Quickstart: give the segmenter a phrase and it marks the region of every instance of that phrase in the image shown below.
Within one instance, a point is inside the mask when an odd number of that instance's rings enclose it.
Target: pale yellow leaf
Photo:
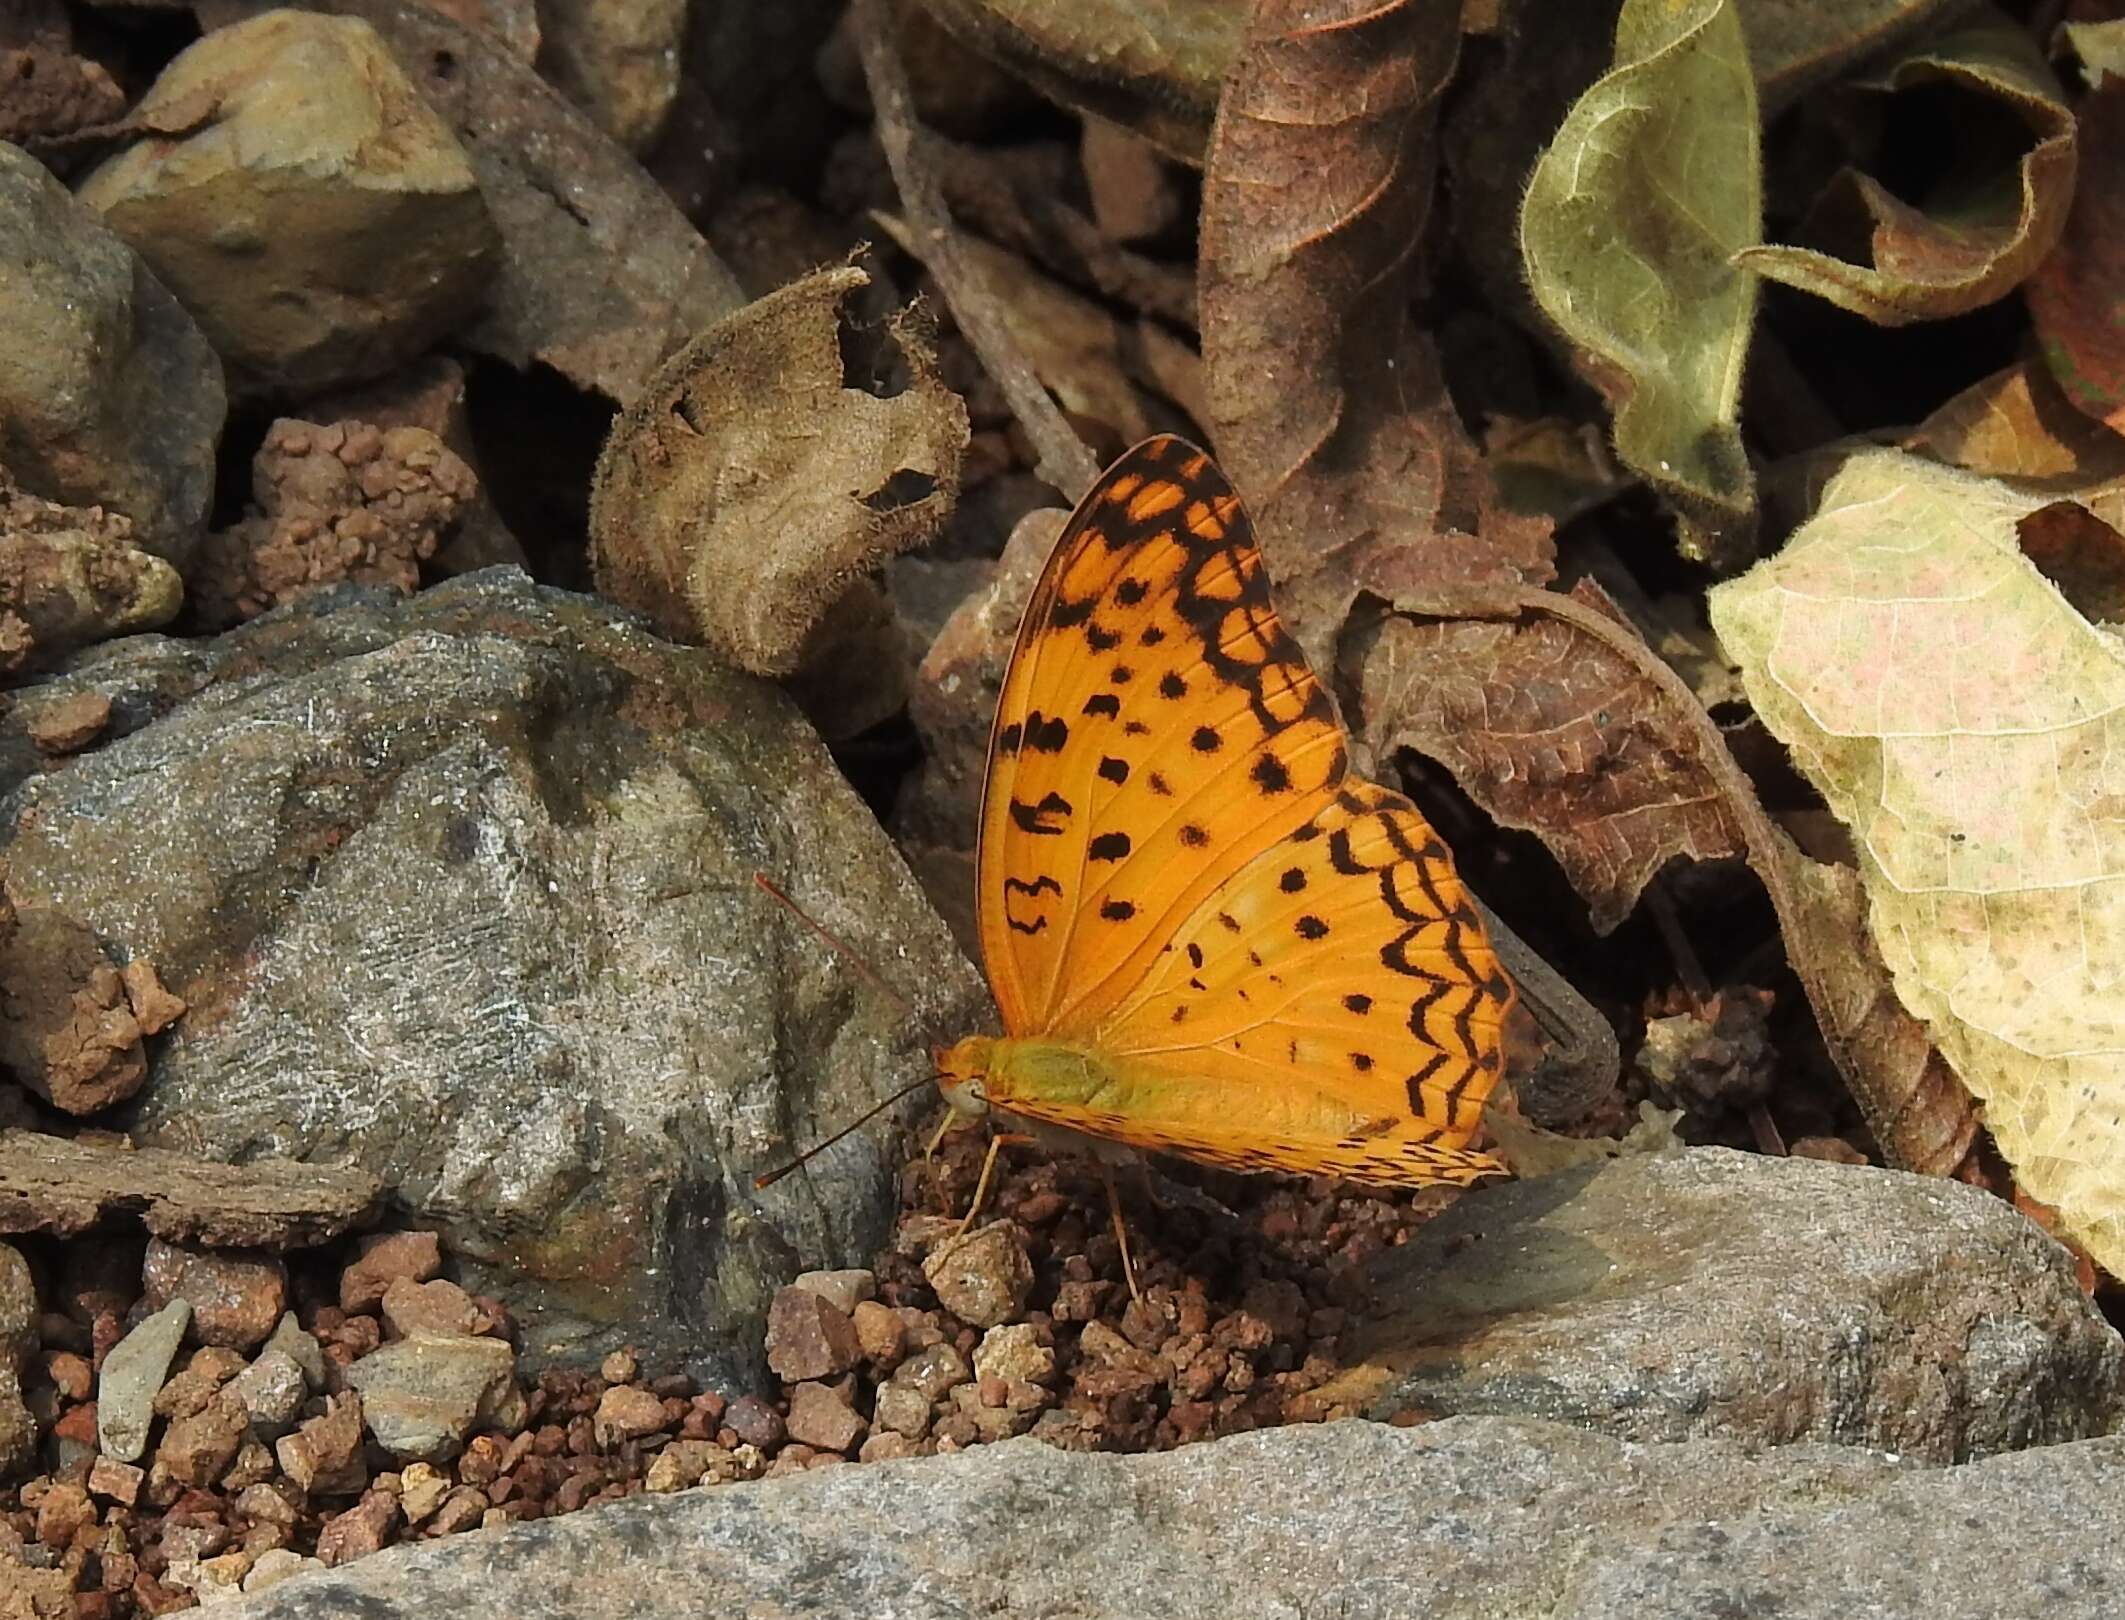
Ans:
[[[1856,455],[1826,487],[1816,513],[1779,554],[1711,594],[1711,617],[1760,714],[1854,835],[1873,933],[1902,1000],[1985,1107],[1987,1123],[2027,1192],[2059,1209],[2063,1225],[2114,1273],[2125,1272],[2125,699],[2125,650],[2110,632],[2090,624],[2020,552],[2015,524],[2054,499],[1893,451]]]

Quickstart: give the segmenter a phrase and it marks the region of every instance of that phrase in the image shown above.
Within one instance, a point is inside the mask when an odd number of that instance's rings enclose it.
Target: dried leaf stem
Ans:
[[[922,129],[915,115],[907,75],[893,35],[887,0],[852,0],[850,17],[882,144],[923,258],[960,330],[1000,389],[1035,449],[1038,475],[1074,503],[1092,484],[1099,471],[1090,451],[1069,425],[1012,340],[966,260],[936,175],[921,160]]]

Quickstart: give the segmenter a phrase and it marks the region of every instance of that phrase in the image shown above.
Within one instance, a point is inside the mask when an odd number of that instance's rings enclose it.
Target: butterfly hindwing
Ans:
[[[1499,1029],[1511,994],[1444,846],[1408,800],[1348,774],[1345,734],[1332,704],[1277,618],[1252,532],[1235,494],[1205,454],[1172,437],[1140,444],[1106,472],[1072,516],[1030,601],[1000,699],[982,815],[978,907],[985,960],[1009,1035],[1074,1042],[1112,1070],[1111,1105],[1030,1105],[1019,1111],[1088,1132],[1238,1168],[1329,1172],[1390,1185],[1475,1178],[1497,1166],[1463,1150],[1500,1068]]]

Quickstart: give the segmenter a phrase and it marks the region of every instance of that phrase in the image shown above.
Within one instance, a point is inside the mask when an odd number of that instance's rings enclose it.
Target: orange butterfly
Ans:
[[[1107,470],[1074,511],[1027,606],[1003,687],[991,739],[980,831],[977,908],[984,964],[1007,1034],[970,1037],[935,1053],[940,1088],[958,1116],[996,1111],[1235,1170],[1333,1174],[1382,1188],[1472,1182],[1506,1167],[1467,1146],[1501,1067],[1500,1029],[1513,995],[1443,843],[1408,799],[1349,773],[1345,734],[1332,701],[1275,615],[1258,548],[1237,495],[1204,451],[1165,435],[1138,444]]]

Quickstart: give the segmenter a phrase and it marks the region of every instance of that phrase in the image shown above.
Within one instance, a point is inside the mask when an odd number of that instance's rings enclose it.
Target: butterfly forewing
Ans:
[[[1057,1122],[1229,1164],[1395,1177],[1418,1159],[1451,1179],[1468,1179],[1453,1149],[1470,1136],[1498,1068],[1498,1027],[1510,995],[1441,842],[1407,800],[1348,775],[1345,736],[1332,704],[1276,617],[1253,533],[1230,486],[1203,452],[1169,436],[1140,444],[1106,472],[1074,513],[1030,601],[998,707],[982,816],[978,904],[985,961],[1009,1033],[1070,1038],[1126,1064],[1139,1079],[1128,1114]]]

